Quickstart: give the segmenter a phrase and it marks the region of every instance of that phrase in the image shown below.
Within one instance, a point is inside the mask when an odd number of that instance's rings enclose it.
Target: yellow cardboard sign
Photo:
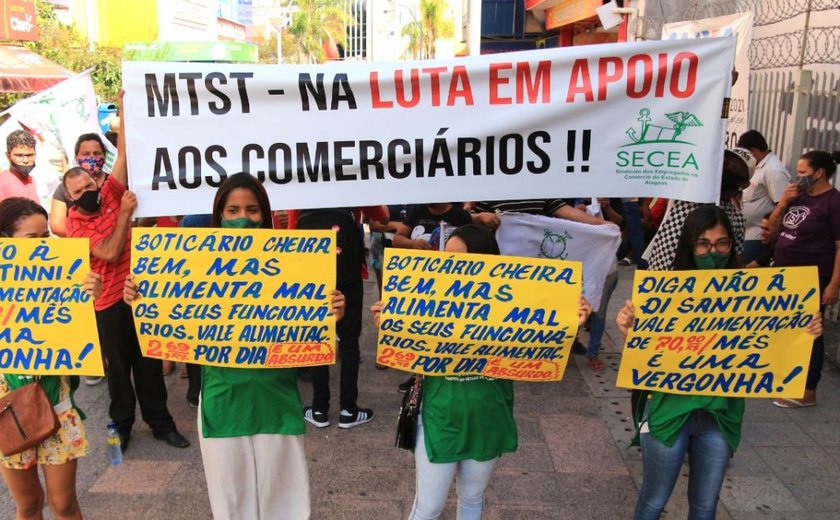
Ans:
[[[636,321],[626,340],[616,386],[680,394],[749,397],[802,397],[814,338],[805,330],[819,309],[820,299],[816,266],[742,270],[712,270],[665,272],[637,271],[634,280],[633,300]]]
[[[578,262],[491,255],[462,254],[394,249],[385,249],[383,269],[383,310],[380,321],[377,362],[400,370],[427,375],[481,376],[526,381],[557,381],[563,377],[571,347],[578,328],[578,311],[582,282],[582,265]]]
[[[89,271],[89,241],[85,239],[20,239],[0,238],[0,372],[14,374],[47,375],[80,375],[103,376],[104,372],[92,298],[84,292],[83,282]]]
[[[335,320],[331,312],[331,293],[336,283],[336,234],[331,231],[296,231],[213,229],[138,229],[132,234],[131,267],[141,297],[133,303],[135,326],[144,356],[207,365],[246,368],[279,368],[333,364],[335,360]]]

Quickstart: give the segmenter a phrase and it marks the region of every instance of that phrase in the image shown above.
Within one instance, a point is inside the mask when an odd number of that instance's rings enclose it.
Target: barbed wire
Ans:
[[[793,66],[798,66],[802,49],[803,31],[796,31],[759,39],[753,39],[749,51],[750,67],[754,70]],[[840,27],[810,27],[807,34],[807,44],[802,64],[835,64],[840,62]]]
[[[646,15],[640,19],[639,38],[647,40],[660,38],[663,23],[687,20],[695,20],[752,11],[754,15],[754,26],[760,26],[769,25],[793,18],[808,11],[810,1],[810,9],[812,13],[834,9],[838,9],[838,0],[707,0],[703,2],[699,2],[685,9],[667,16]]]

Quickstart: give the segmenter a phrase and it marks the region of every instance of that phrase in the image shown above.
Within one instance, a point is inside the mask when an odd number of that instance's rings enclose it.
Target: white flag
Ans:
[[[500,214],[501,224],[496,235],[500,248],[501,254],[505,255],[579,261],[583,263],[583,294],[596,311],[600,305],[606,277],[616,258],[616,253],[621,241],[621,234],[616,226],[584,224],[564,219],[543,216],[508,212]]]

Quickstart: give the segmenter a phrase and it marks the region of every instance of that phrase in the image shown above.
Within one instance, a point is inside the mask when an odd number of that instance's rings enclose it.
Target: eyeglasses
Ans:
[[[713,247],[717,251],[720,253],[726,253],[730,251],[732,247],[732,240],[727,238],[722,238],[713,243],[711,241],[704,239],[699,240],[694,243],[694,247],[695,253],[702,254],[709,253]]]

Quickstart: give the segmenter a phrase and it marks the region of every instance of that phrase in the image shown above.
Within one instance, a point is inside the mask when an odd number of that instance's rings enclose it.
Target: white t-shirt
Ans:
[[[791,181],[789,173],[776,155],[771,152],[757,165],[749,187],[743,191],[742,210],[746,223],[745,240],[760,240],[760,226],[762,218],[768,213],[772,212],[787,186]]]

